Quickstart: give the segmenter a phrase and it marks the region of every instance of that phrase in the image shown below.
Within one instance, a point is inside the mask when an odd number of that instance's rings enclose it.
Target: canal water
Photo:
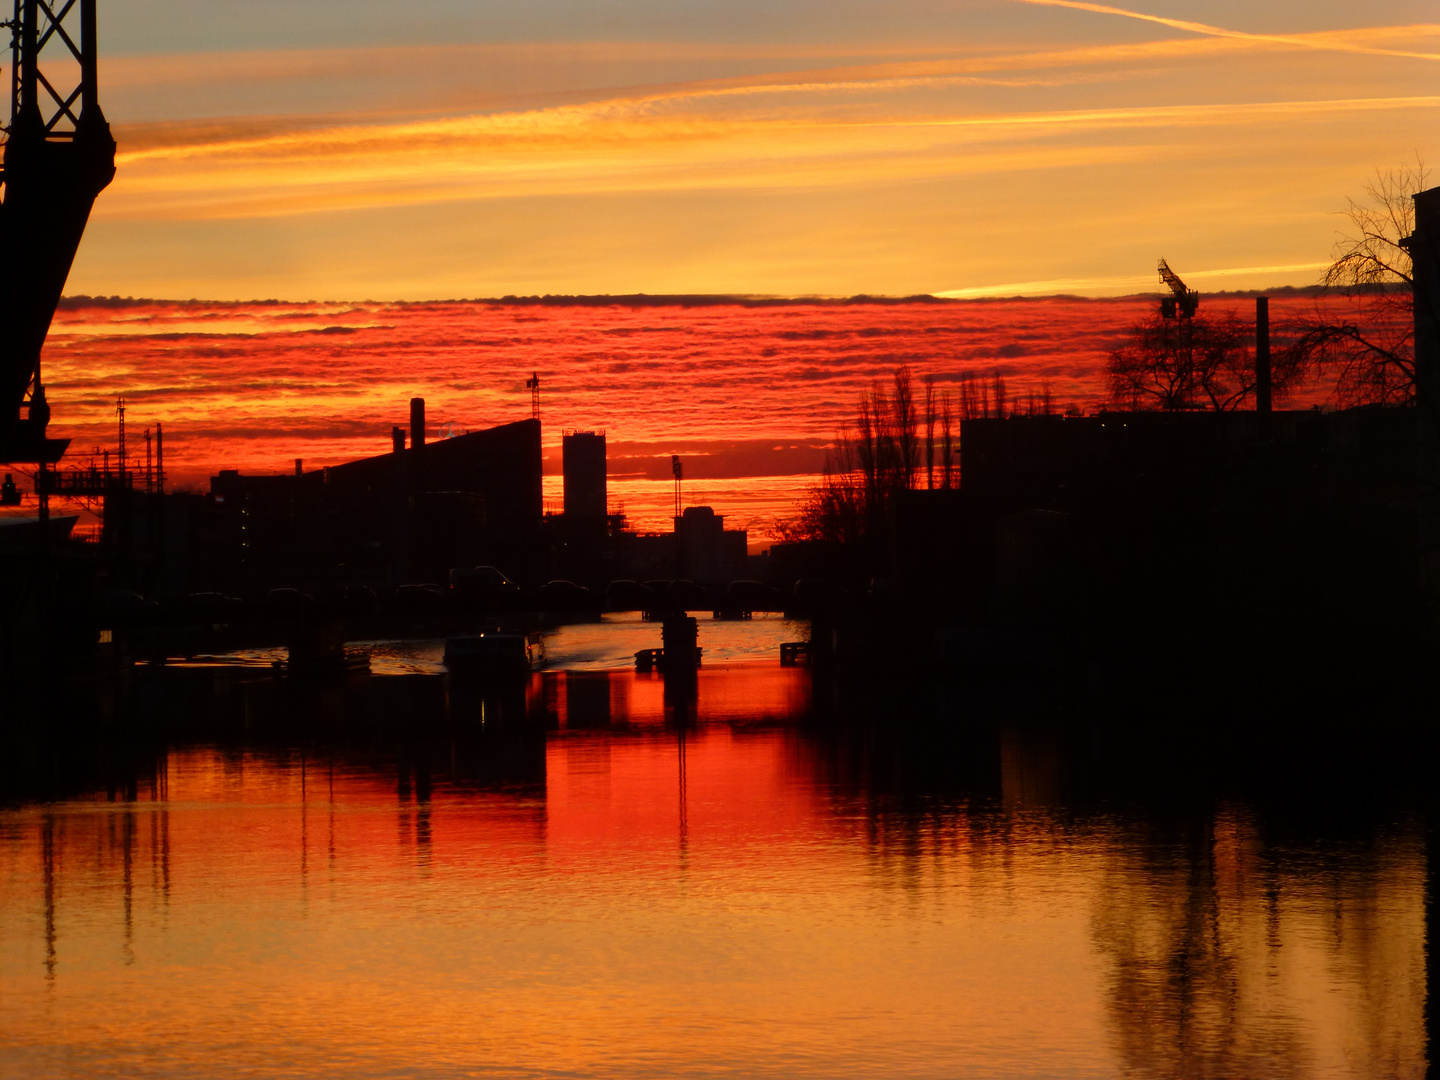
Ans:
[[[703,669],[692,695],[627,670],[547,672],[504,702],[424,673],[293,686],[248,669],[144,672],[86,736],[12,737],[0,808],[0,1068],[5,1077],[1418,1077],[1424,1074],[1426,834],[1418,802],[1382,780],[1358,792],[1315,776],[1223,779],[1165,758],[1110,766],[1114,744],[1091,723],[1041,705],[898,691],[861,698],[813,686],[807,669],[739,662]]]

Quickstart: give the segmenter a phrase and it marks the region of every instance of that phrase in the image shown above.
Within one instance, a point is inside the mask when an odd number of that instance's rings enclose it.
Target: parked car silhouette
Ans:
[[[436,614],[446,610],[448,597],[445,589],[440,585],[433,583],[403,584],[396,589],[391,609],[397,614],[418,615]]]
[[[657,601],[656,593],[648,587],[631,580],[621,580],[611,582],[607,590],[605,608],[611,611],[646,611],[653,610]]]
[[[758,581],[741,580],[732,582],[726,590],[726,608],[734,610],[757,611],[780,611],[784,606],[780,592],[771,586]]]
[[[463,603],[483,607],[498,607],[519,594],[519,587],[499,570],[491,566],[478,566],[471,568],[454,568],[449,573],[449,590],[452,596]]]
[[[346,588],[341,602],[344,614],[353,617],[364,617],[376,614],[380,608],[379,600],[375,592],[367,586],[359,585],[351,585]]]
[[[586,610],[594,607],[594,599],[590,590],[567,580],[552,580],[540,588],[538,596],[541,607],[546,610],[557,611],[567,611]]]

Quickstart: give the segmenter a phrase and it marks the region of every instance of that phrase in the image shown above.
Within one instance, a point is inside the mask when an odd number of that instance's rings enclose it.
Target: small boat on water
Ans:
[[[541,634],[489,631],[476,634],[456,635],[447,639],[443,659],[444,666],[452,673],[491,679],[523,678],[544,665],[545,651]]]

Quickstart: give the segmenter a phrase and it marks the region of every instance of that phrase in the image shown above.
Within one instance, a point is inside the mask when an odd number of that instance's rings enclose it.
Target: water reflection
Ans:
[[[13,741],[0,795],[0,990],[7,1003],[6,1074],[226,1075],[248,1071],[354,1075],[413,1071],[420,1046],[425,1072],[491,1075],[1116,1075],[1198,1077],[1418,1076],[1424,1072],[1426,844],[1422,804],[1393,783],[1377,794],[1307,800],[1287,781],[1250,789],[1166,773],[1155,786],[1127,783],[1095,730],[1062,718],[953,712],[946,724],[850,723],[816,721],[806,672],[762,666],[702,675],[692,702],[666,702],[663,683],[628,673],[552,673],[501,699],[440,679],[381,679],[313,688],[266,681],[140,688],[133,723],[167,724],[164,740]],[[215,1047],[250,1047],[216,1065]]]
[[[1364,1063],[1361,1073],[1382,1076],[1418,1075],[1425,1050],[1422,1023],[1425,985],[1423,839],[1417,828],[1385,829],[1357,849],[1312,844],[1293,847],[1267,843],[1258,824],[1240,807],[1225,807],[1179,836],[1136,835],[1106,863],[1093,915],[1095,941],[1107,965],[1107,1006],[1117,1046],[1130,1066],[1147,1075],[1303,1077],[1333,1069],[1336,1062]]]

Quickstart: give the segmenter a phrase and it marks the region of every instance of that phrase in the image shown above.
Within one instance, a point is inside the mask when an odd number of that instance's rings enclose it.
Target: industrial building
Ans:
[[[539,420],[530,419],[436,441],[426,440],[423,398],[413,400],[408,449],[403,429],[393,430],[391,452],[308,472],[298,460],[294,474],[266,476],[227,470],[212,478],[208,503],[223,536],[222,580],[204,583],[209,587],[243,589],[286,584],[362,583],[388,588],[411,581],[443,581],[452,566],[503,565],[519,576],[541,570],[541,429]]]

